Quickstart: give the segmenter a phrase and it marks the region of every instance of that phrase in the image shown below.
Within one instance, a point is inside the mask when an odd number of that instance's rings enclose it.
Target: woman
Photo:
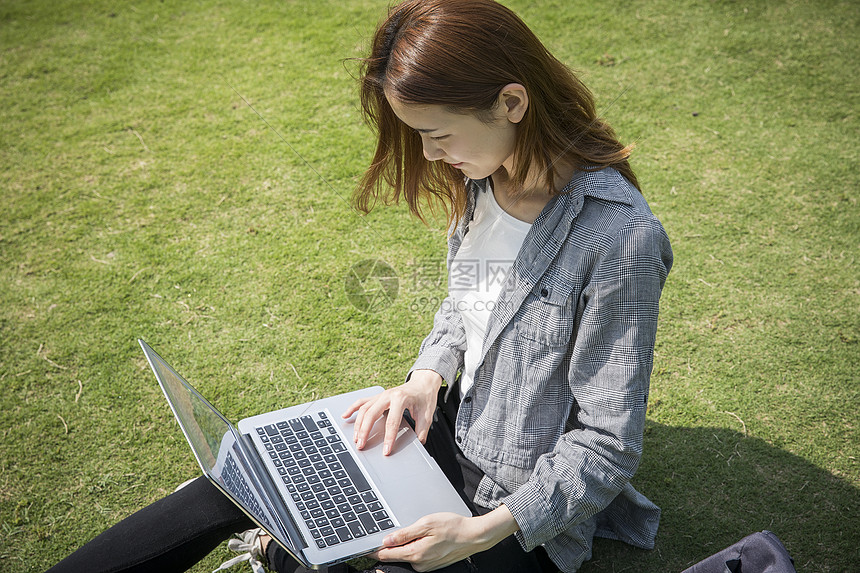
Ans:
[[[373,422],[386,415],[385,450],[389,451],[402,416],[408,410],[420,438],[473,509],[475,517],[433,514],[390,535],[376,555],[383,571],[575,571],[590,555],[594,535],[619,539],[640,547],[653,547],[660,510],[629,485],[640,460],[660,293],[673,259],[667,236],[643,198],[628,160],[630,151],[596,115],[592,96],[511,11],[490,0],[408,0],[393,7],[376,32],[361,73],[361,99],[366,119],[379,135],[375,158],[356,192],[356,205],[367,212],[379,198],[387,203],[404,200],[419,219],[426,207],[441,206],[449,216],[449,292],[404,384],[354,404],[343,416],[356,415],[355,440],[363,448]],[[208,508],[184,525],[180,543],[165,533],[149,553],[132,548],[134,565],[180,568],[205,554],[233,528],[246,524],[245,518],[202,479],[127,519],[69,558],[86,552],[89,545],[112,546],[123,528],[134,533],[171,508]],[[302,570],[282,549],[263,536],[257,549],[277,572]]]

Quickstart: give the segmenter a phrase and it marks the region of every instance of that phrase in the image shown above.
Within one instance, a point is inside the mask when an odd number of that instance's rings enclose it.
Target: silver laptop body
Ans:
[[[368,388],[243,419],[236,428],[143,340],[138,341],[205,476],[301,564],[314,570],[380,549],[384,536],[433,512],[454,512],[468,517],[471,513],[405,420],[401,425],[391,456],[382,456],[383,422],[375,424],[364,450],[354,448],[352,420],[342,420],[341,413],[358,398],[382,392],[382,387]]]

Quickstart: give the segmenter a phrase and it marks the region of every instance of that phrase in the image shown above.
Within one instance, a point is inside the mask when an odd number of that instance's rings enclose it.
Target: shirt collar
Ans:
[[[572,208],[574,218],[582,208],[585,196],[630,205],[634,205],[633,187],[619,172],[612,168],[606,168],[595,171],[577,171],[571,180],[562,190],[560,196],[568,198],[565,205]]]
[[[594,171],[577,171],[573,177],[556,197],[547,204],[538,219],[542,218],[548,212],[560,206],[573,219],[579,214],[586,196],[593,198],[626,204],[632,206],[635,201],[633,194],[635,189],[619,172],[612,168],[605,168]],[[472,181],[471,196],[465,215],[467,220],[471,218],[474,207],[476,195],[479,190],[484,191],[488,189],[490,178]]]

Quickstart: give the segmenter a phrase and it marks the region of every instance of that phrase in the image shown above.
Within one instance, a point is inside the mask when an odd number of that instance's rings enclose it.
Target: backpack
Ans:
[[[750,535],[727,548],[703,560],[681,573],[796,573],[792,559],[783,545],[776,535],[769,531],[762,531]]]

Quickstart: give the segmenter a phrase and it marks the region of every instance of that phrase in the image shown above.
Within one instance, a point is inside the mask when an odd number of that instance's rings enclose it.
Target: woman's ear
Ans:
[[[502,112],[511,123],[519,123],[524,117],[529,105],[528,94],[524,86],[517,83],[512,83],[503,87],[499,95],[498,103]]]

